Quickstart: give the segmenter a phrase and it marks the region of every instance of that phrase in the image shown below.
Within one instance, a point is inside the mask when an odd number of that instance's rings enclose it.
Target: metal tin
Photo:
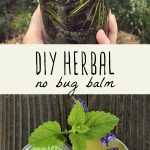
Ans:
[[[128,149],[124,143],[118,139],[116,139],[117,142],[122,145],[124,149],[123,150],[128,150]],[[28,145],[26,146],[21,150],[32,150],[32,147],[30,145]],[[63,145],[65,146],[61,149],[64,150],[71,150],[73,149],[69,147],[71,146]],[[123,149],[119,149],[121,150]],[[113,145],[112,144],[112,146],[113,146]]]
[[[27,145],[21,150],[32,150],[32,146],[31,145]],[[59,147],[63,150],[71,150],[71,148],[69,146],[65,145],[63,147]],[[40,148],[38,149],[40,150]],[[47,150],[49,150],[48,148]]]

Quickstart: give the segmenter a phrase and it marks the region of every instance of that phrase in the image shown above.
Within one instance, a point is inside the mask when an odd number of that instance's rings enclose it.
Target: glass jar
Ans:
[[[108,4],[108,0],[56,0],[40,0],[40,4],[41,8],[42,16],[44,31],[44,39],[45,43],[62,44],[68,43],[73,44],[96,44],[96,33],[99,29],[103,29],[107,34],[107,28]]]

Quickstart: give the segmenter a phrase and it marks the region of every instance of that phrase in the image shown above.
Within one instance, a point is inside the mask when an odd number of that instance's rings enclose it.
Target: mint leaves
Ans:
[[[86,113],[86,119],[85,124],[91,129],[85,134],[88,139],[100,138],[104,136],[112,130],[114,129],[114,128],[118,123],[119,119],[115,116],[109,113],[101,112],[96,111],[98,112],[96,112],[92,111],[94,112],[90,112]]]
[[[93,112],[95,111],[85,113],[84,109],[82,105],[79,101],[75,100],[75,104],[68,118],[68,123],[71,127],[71,130],[67,131],[66,129],[63,133],[61,130],[60,125],[58,122],[54,122],[50,121],[40,126],[32,133],[30,138],[29,139],[29,144],[36,148],[48,148],[54,146],[56,146],[56,150],[59,150],[57,146],[61,146],[63,147],[65,143],[65,136],[63,135],[69,136],[70,141],[72,144],[73,150],[85,150],[86,148],[86,141],[94,139],[103,137],[104,136],[112,130],[114,129],[114,128],[118,123],[119,119],[115,116],[109,113],[101,112]],[[52,150],[54,149],[49,149]]]
[[[72,126],[72,130],[73,132],[69,137],[74,149],[75,150],[84,150],[86,149],[86,145],[85,144],[87,140],[93,139],[100,138],[104,136],[112,130],[118,123],[119,119],[115,116],[109,113],[101,112],[89,112],[85,113],[83,108],[79,101],[77,101],[75,106],[74,107],[71,112],[68,120],[68,124]]]
[[[81,133],[76,134],[72,133],[69,135],[69,138],[72,144],[73,150],[85,150],[86,148],[86,136],[85,138],[84,134],[79,134]]]
[[[70,126],[74,126],[83,125],[85,122],[85,114],[84,109],[80,102],[78,101],[76,101],[76,103],[72,109],[72,111],[71,111],[69,116],[68,119],[68,123]]]
[[[31,135],[31,137],[29,139],[29,144],[33,146],[31,147],[40,147],[38,148],[46,147],[59,146],[64,144],[65,140],[64,136],[61,134],[61,130],[60,126],[58,122],[54,122],[50,121],[46,123],[45,123],[37,128]]]
[[[74,133],[83,133],[88,131],[89,129],[90,128],[86,125],[85,124],[85,112],[83,107],[79,101],[76,101],[76,103],[73,108],[68,118],[68,123],[71,127],[72,125],[72,130],[70,130]]]

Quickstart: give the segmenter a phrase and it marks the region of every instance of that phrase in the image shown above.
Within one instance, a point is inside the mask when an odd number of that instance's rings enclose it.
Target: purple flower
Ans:
[[[86,112],[90,111],[89,110],[85,101],[86,100],[82,100],[81,97],[79,100],[85,111]]]
[[[103,137],[100,139],[102,147],[103,146],[104,148],[104,146],[108,146],[109,144],[109,142],[114,141],[116,137],[114,134],[110,133],[109,133],[104,137]],[[112,148],[112,150],[113,150],[113,149]]]
[[[78,100],[81,104],[83,107],[85,112],[88,112],[89,110],[88,105],[87,107],[86,101],[81,99],[80,97]],[[74,103],[73,104],[74,106]]]

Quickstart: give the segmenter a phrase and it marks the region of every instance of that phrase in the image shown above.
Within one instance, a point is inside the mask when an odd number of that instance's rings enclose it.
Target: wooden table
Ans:
[[[66,128],[66,118],[69,113],[71,106],[70,100],[68,100],[67,96],[45,95],[2,95],[0,98],[0,150],[21,150],[28,142],[28,138],[31,132],[39,125],[48,120],[55,120],[61,123],[63,128]],[[128,146],[129,150],[150,150],[150,96],[125,96],[119,95],[109,96],[104,95],[100,96],[79,96],[87,100],[88,105],[91,110],[100,110],[109,111],[116,115],[120,118],[120,122],[118,126],[114,131],[119,139],[120,139]]]

